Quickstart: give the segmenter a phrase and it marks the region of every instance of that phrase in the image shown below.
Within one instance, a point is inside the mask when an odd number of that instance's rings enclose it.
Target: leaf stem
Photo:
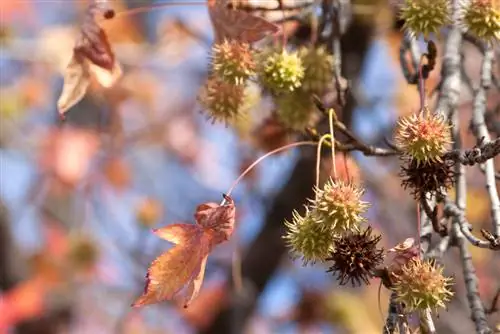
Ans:
[[[337,177],[336,165],[335,154],[335,140],[333,122],[333,116],[335,112],[333,108],[332,108],[330,109],[329,110],[329,126],[330,130],[331,146],[331,152],[333,176],[334,179],[338,178]]]
[[[316,168],[316,180],[315,185],[316,189],[319,189],[320,172],[321,152],[322,145],[325,140],[330,139],[332,138],[330,134],[324,134],[320,139],[317,145],[317,149]],[[318,193],[316,190],[316,201],[317,199]],[[332,148],[334,145],[332,140],[332,142]]]
[[[262,161],[268,157],[275,154],[295,147],[309,145],[314,146],[318,144],[313,141],[300,141],[283,146],[269,152],[262,156],[256,160],[248,167],[243,171],[233,183],[229,189],[226,195],[230,196],[232,192],[238,183],[257,165]]]
[[[138,7],[129,9],[119,12],[116,13],[116,16],[129,16],[141,13],[153,11],[153,10],[167,7],[176,6],[202,5],[206,5],[205,1],[182,1],[177,2],[172,2],[162,3],[145,6]]]

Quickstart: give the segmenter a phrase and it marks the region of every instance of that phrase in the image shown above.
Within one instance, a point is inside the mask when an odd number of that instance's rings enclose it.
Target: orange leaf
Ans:
[[[200,227],[198,225],[190,224],[172,224],[165,227],[153,230],[154,233],[161,238],[171,242],[175,244],[184,244],[188,242],[192,237],[194,235],[200,231]]]
[[[152,304],[171,299],[180,292],[183,287],[187,285],[184,307],[186,307],[195,299],[199,292],[203,281],[207,257],[215,246],[229,239],[233,231],[235,220],[235,208],[233,200],[228,196],[224,195],[224,204],[206,203],[199,205],[195,214],[197,224],[173,224],[160,229],[154,230],[154,234],[177,245],[154,260],[147,273],[145,290],[142,296],[131,306],[135,307]]]
[[[154,260],[149,269],[146,278],[147,281],[144,293],[132,306],[134,307],[152,304],[171,299],[188,283],[198,276],[201,268],[202,259],[209,253],[208,240],[204,235],[202,228],[198,226],[185,243],[179,244],[160,256]],[[186,227],[195,225],[184,224]]]

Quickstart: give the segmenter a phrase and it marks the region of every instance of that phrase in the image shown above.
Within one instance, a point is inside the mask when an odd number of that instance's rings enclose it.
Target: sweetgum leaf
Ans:
[[[193,224],[170,224],[170,225],[157,229],[153,230],[154,233],[161,238],[171,242],[175,244],[186,244],[192,237],[198,233],[203,233],[202,229],[200,226]]]
[[[184,302],[184,307],[188,306],[197,296],[202,286],[207,258],[214,247],[230,238],[234,229],[235,217],[235,208],[233,200],[228,196],[224,195],[224,205],[213,203],[204,203],[198,206],[195,214],[196,224],[173,224],[152,231],[158,236],[177,245],[153,261],[147,273],[145,291],[131,306],[137,307],[152,304],[171,299],[181,291],[183,287],[187,286]]]
[[[182,232],[190,237],[182,243],[172,248],[153,261],[147,273],[145,290],[142,296],[137,299],[132,306],[137,307],[157,303],[166,300],[172,299],[185,285],[198,277],[200,273],[202,265],[202,260],[209,254],[209,238],[205,236],[201,227]],[[197,226],[186,224],[178,224],[188,226]]]

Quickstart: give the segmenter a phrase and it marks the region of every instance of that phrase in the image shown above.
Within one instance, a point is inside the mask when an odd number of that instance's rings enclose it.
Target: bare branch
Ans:
[[[492,79],[491,75],[494,55],[493,49],[491,47],[485,51],[481,69],[481,77],[480,84],[475,93],[474,100],[473,117],[471,123],[473,132],[477,139],[479,144],[484,143],[485,147],[490,141],[490,136],[485,122],[486,104],[486,92],[491,85]],[[491,214],[494,233],[497,237],[500,236],[500,200],[498,194],[498,190],[496,186],[495,173],[495,169],[493,160],[488,160],[484,162],[485,168],[486,187],[489,195],[491,206]],[[499,142],[498,137],[495,142]]]
[[[443,157],[444,159],[451,160],[458,162],[462,164],[471,166],[475,164],[482,164],[500,154],[500,137],[492,141],[482,145],[478,145],[471,149],[467,150],[453,150],[446,153]]]

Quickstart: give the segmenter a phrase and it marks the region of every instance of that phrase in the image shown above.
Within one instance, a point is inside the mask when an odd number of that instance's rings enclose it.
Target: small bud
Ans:
[[[439,308],[445,308],[447,303],[453,294],[450,290],[452,278],[444,277],[442,273],[443,268],[426,261],[416,258],[411,260],[404,266],[399,274],[394,274],[394,283],[393,288],[397,295],[397,300],[405,305],[407,311],[410,312],[417,310],[424,310],[428,308],[435,311]]]
[[[293,91],[301,86],[304,75],[304,69],[302,62],[297,53],[289,53],[285,50],[272,52],[266,55],[261,66],[260,76],[264,86],[275,93],[284,93]]]
[[[201,105],[206,108],[209,118],[214,122],[221,121],[227,124],[233,119],[238,116],[239,113],[244,101],[244,87],[240,85],[237,85],[226,82],[218,78],[209,78],[207,81],[200,94],[198,99]]]
[[[465,29],[471,34],[484,41],[489,43],[500,40],[500,10],[498,4],[495,4],[493,0],[473,0],[462,6],[461,17],[461,22]]]
[[[411,156],[418,164],[436,161],[442,161],[441,157],[446,151],[452,142],[451,139],[450,127],[444,118],[439,114],[432,114],[429,109],[425,108],[418,115],[414,115],[400,119],[395,137],[396,144],[407,154]]]
[[[450,6],[449,0],[405,0],[401,7],[400,18],[405,21],[403,28],[407,29],[411,35],[416,35],[423,34],[426,39],[429,37],[430,33],[438,33],[441,28],[447,24],[451,23]]]
[[[294,254],[302,257],[303,263],[305,266],[309,263],[313,264],[318,261],[324,261],[329,255],[333,245],[333,235],[330,231],[323,228],[320,222],[313,212],[306,208],[306,212],[304,216],[301,216],[297,211],[293,211],[293,217],[292,222],[285,221],[285,225],[288,231],[284,238],[286,241],[288,246]]]
[[[244,85],[247,79],[251,76],[255,74],[255,65],[250,48],[249,44],[240,42],[236,40],[226,41],[216,44],[212,48],[212,58],[211,65],[213,72],[213,74],[222,80],[235,85]]]
[[[362,283],[369,284],[369,280],[373,275],[373,270],[382,263],[384,258],[383,249],[377,248],[377,244],[381,239],[381,235],[373,236],[371,227],[368,227],[364,232],[353,232],[335,239],[334,248],[327,260],[333,261],[333,265],[329,268],[328,272],[332,272],[335,277],[336,275],[340,285],[343,285],[350,281],[352,286],[361,285]]]
[[[316,200],[311,200],[313,208],[318,211],[318,215],[325,227],[331,229],[336,235],[346,231],[357,231],[360,225],[365,219],[362,215],[370,205],[360,199],[365,191],[353,184],[340,181],[334,181],[331,179],[324,185],[323,189],[315,189],[316,196]]]
[[[312,125],[315,112],[315,107],[310,94],[300,89],[298,89],[293,92],[276,96],[274,100],[276,105],[276,112],[280,120],[287,128],[295,130],[303,130],[308,126]]]
[[[333,55],[329,54],[324,46],[316,48],[312,47],[302,47],[299,51],[299,55],[302,61],[305,71],[302,86],[303,90],[310,93],[321,95],[332,85],[334,76],[334,59]]]

